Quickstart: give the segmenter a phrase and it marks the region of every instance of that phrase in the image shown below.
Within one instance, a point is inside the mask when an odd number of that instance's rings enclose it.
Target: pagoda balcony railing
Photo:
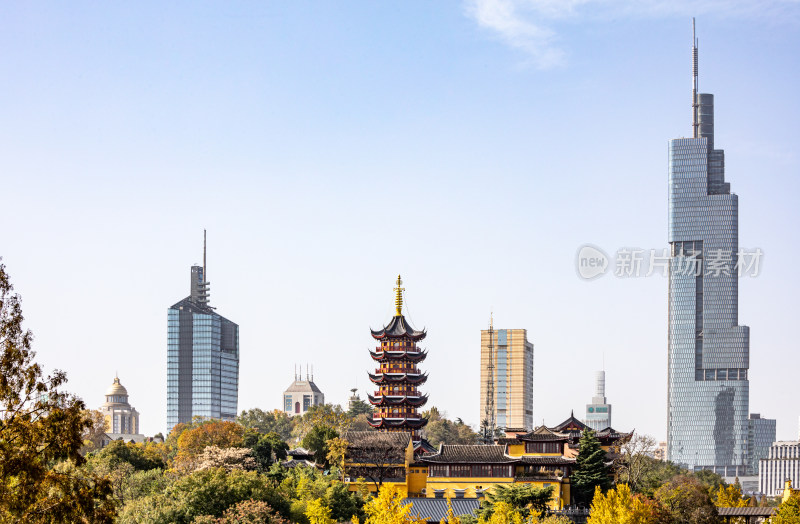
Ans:
[[[419,414],[415,413],[408,412],[406,413],[374,413],[372,419],[374,421],[381,418],[393,420],[421,420],[422,418]]]
[[[402,344],[397,345],[377,346],[375,351],[423,351],[423,349],[418,346],[414,345]]]
[[[420,374],[419,368],[414,367],[402,367],[400,368],[382,369],[378,368],[374,370],[376,374]]]
[[[389,392],[375,391],[373,396],[396,397],[419,398],[423,395],[416,391],[409,392],[395,391]]]

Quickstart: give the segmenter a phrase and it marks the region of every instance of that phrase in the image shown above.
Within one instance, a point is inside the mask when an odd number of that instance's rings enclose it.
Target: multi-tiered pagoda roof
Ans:
[[[427,379],[427,373],[422,373],[416,366],[427,357],[427,351],[418,347],[417,343],[426,337],[426,332],[415,330],[402,314],[402,280],[398,275],[396,291],[396,314],[386,326],[379,330],[371,330],[372,337],[381,343],[370,354],[372,358],[379,366],[374,373],[369,373],[369,378],[379,389],[372,394],[368,394],[369,402],[377,408],[370,423],[375,428],[385,431],[402,431],[411,433],[415,442],[419,440],[418,432],[428,421],[418,413],[418,409],[427,403],[428,397],[418,390],[418,386],[424,384]]]

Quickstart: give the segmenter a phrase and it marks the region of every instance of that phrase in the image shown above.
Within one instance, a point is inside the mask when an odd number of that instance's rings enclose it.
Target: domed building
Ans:
[[[113,383],[107,390],[105,394],[105,402],[100,409],[106,420],[106,430],[109,436],[115,439],[127,435],[139,435],[139,414],[129,403],[127,390],[120,382],[119,378],[115,377]]]

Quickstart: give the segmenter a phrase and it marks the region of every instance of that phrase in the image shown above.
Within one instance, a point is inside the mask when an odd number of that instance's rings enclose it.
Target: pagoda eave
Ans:
[[[423,361],[427,356],[427,351],[419,351],[415,352],[409,351],[370,351],[370,354],[373,359],[378,362],[382,362],[392,360],[407,360],[415,363]]]

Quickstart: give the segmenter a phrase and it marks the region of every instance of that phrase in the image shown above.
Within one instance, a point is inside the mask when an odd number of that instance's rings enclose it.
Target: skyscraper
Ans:
[[[203,266],[191,266],[190,295],[172,306],[168,310],[167,395],[167,428],[168,434],[176,424],[190,422],[194,416],[233,421],[237,414],[239,361],[239,326],[217,313],[209,305],[209,283],[206,277],[205,231],[204,243]]]
[[[668,345],[668,459],[696,470],[709,468],[725,476],[746,475],[748,454],[747,443],[749,399],[749,327],[738,325],[738,198],[724,178],[724,150],[714,148],[714,95],[697,93],[697,40],[693,39],[693,138],[672,139],[669,143],[669,238],[670,243]]]
[[[607,401],[605,394],[605,370],[596,372],[595,394],[592,399],[592,403],[586,406],[586,417],[585,422],[587,426],[596,431],[600,431],[611,426],[611,406]]]
[[[500,429],[520,429],[533,430],[533,344],[527,341],[527,331],[523,329],[495,329],[490,321],[490,330],[481,330],[481,345],[480,420],[484,421],[487,417],[487,399],[493,408],[495,426]],[[494,399],[488,398],[493,393]]]

